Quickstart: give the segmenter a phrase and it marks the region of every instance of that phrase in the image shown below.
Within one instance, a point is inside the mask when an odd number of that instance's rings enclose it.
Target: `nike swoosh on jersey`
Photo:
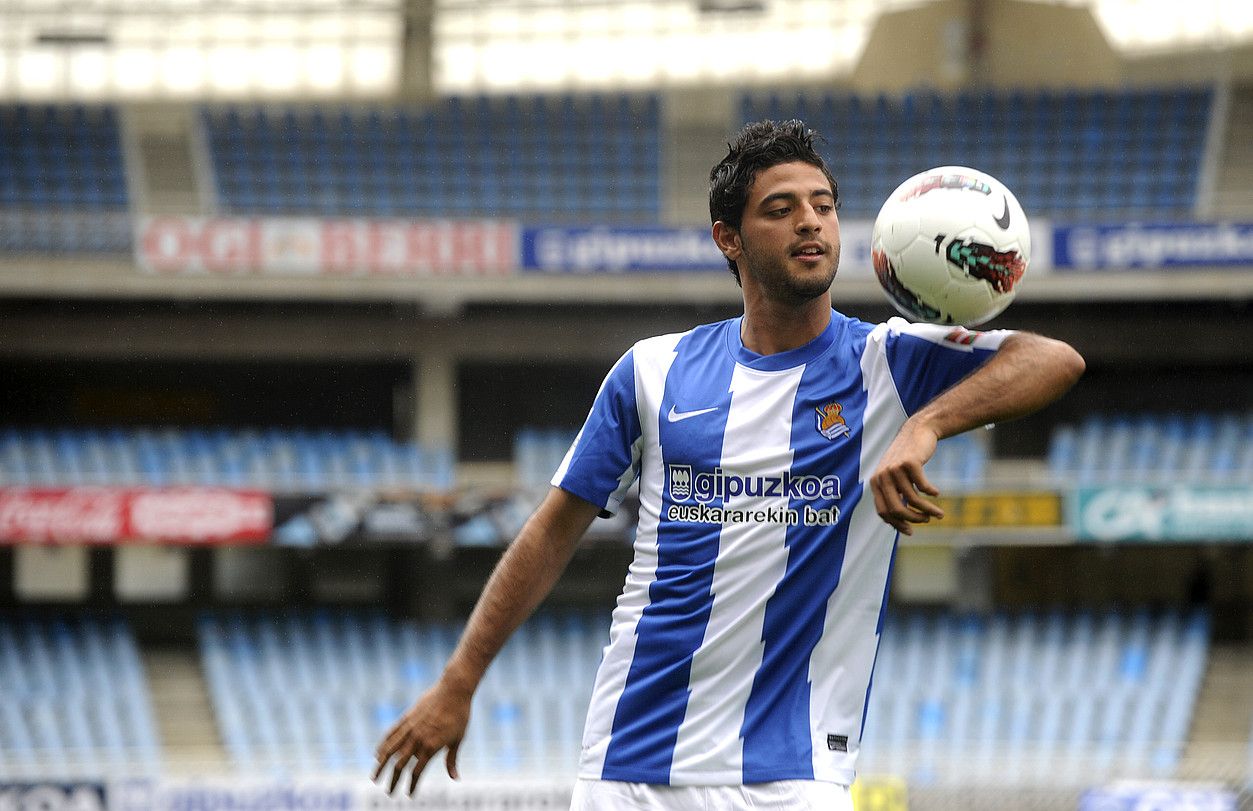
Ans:
[[[678,412],[673,404],[667,417],[668,421],[672,423],[677,422],[718,410],[718,407],[711,407],[703,409],[684,412]]]
[[[1003,197],[1003,201],[1004,209],[1003,214],[999,217],[993,219],[1002,230],[1008,230],[1011,220],[1011,216],[1009,211],[1007,198]]]

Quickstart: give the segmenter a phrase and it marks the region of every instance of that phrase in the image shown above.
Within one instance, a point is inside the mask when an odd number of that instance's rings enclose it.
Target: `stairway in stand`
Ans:
[[[144,664],[150,687],[159,735],[163,745],[163,759],[167,774],[179,776],[218,775],[227,773],[230,767],[226,753],[221,743],[209,696],[196,650],[188,648],[157,648],[144,650]]]
[[[1207,669],[1196,708],[1191,731],[1178,772],[1180,779],[1203,781],[1222,781],[1232,785],[1243,785],[1247,777],[1250,728],[1253,722],[1253,647],[1247,644],[1212,644]]]

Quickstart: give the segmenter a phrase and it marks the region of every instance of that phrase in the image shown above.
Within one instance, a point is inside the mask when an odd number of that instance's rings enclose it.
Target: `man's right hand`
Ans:
[[[446,763],[447,772],[452,779],[459,779],[456,763],[457,752],[469,723],[472,693],[456,689],[441,679],[415,702],[398,720],[383,739],[376,752],[378,764],[373,778],[376,783],[391,766],[390,784],[387,789],[389,794],[394,793],[406,767],[412,761],[412,768],[406,793],[411,796],[415,791],[420,777],[431,759],[443,749],[447,748]]]

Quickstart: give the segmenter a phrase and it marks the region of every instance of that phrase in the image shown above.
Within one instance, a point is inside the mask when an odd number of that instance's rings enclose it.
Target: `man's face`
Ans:
[[[840,252],[839,226],[832,188],[820,168],[802,162],[778,164],[759,172],[749,189],[741,225],[738,230],[715,226],[715,239],[725,254],[736,261],[744,288],[754,286],[770,298],[790,303],[801,303],[827,293],[836,274]]]

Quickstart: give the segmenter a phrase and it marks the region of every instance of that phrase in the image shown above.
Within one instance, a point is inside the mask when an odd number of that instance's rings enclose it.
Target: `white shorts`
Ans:
[[[789,780],[739,786],[670,786],[602,780],[578,779],[572,794],[571,811],[853,811],[849,787],[838,784],[807,780]]]

